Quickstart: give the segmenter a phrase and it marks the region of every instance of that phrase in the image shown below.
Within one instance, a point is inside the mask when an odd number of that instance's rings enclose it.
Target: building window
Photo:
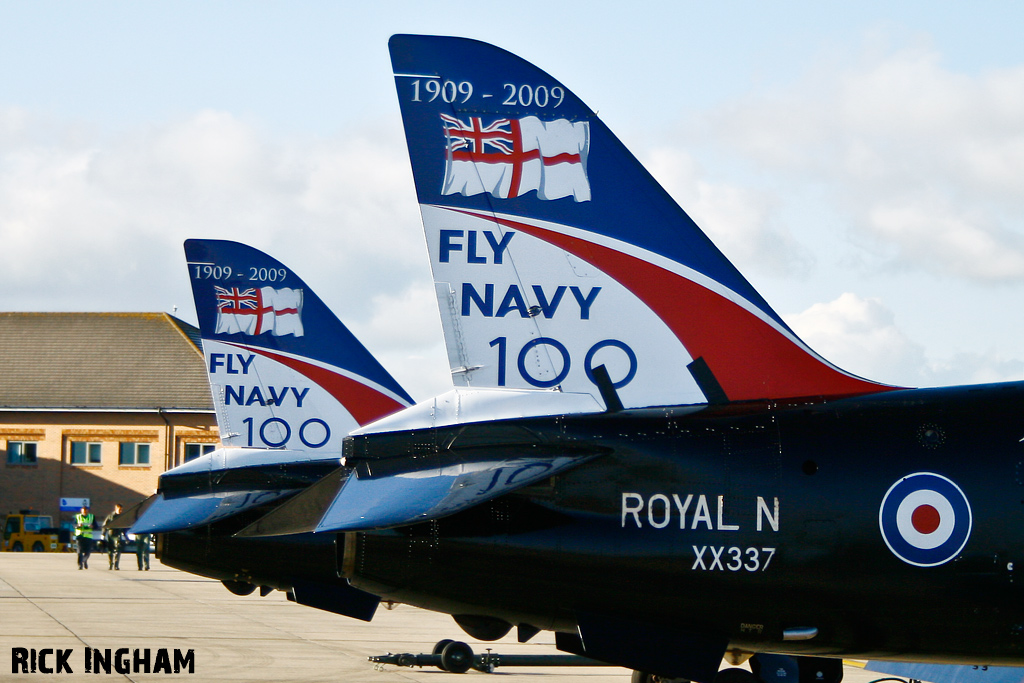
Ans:
[[[193,443],[186,443],[184,446],[184,462],[187,462],[209,453],[215,450],[215,444]]]
[[[33,465],[37,464],[37,442],[25,442],[9,441],[7,449],[7,463],[19,465]]]
[[[150,462],[150,444],[140,443],[128,443],[122,442],[120,445],[119,465],[126,466],[149,466]]]
[[[71,442],[71,464],[76,465],[90,465],[101,464],[101,443]]]

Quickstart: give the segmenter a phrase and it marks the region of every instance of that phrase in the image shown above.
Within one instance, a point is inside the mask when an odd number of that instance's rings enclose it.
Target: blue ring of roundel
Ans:
[[[903,561],[916,566],[929,567],[943,564],[955,558],[967,543],[972,528],[972,515],[970,505],[963,491],[949,479],[933,473],[921,472],[908,475],[894,484],[885,495],[881,504],[879,520],[883,538],[892,552]],[[949,538],[939,546],[929,549],[917,548],[904,538],[897,525],[897,510],[906,497],[919,490],[929,490],[937,493],[948,501],[954,512],[954,526]]]

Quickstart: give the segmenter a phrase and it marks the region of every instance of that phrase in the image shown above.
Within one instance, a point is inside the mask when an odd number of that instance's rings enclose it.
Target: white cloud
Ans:
[[[703,133],[711,133],[719,145],[731,147],[745,160],[776,177],[783,174],[804,184],[821,186],[844,215],[851,216],[857,233],[873,242],[877,257],[899,267],[910,267],[987,282],[1024,281],[1024,197],[1019,190],[1024,167],[1024,66],[992,70],[972,76],[944,69],[939,53],[931,49],[913,48],[865,57],[853,68],[815,70],[789,89],[750,97],[706,116]]]
[[[351,133],[316,139],[283,139],[236,115],[212,110],[143,128],[100,133],[73,121],[44,120],[25,109],[0,108],[0,310],[156,310],[176,304],[191,318],[191,302],[181,245],[186,236],[237,239],[267,251],[298,272],[405,384],[404,372],[430,373],[429,385],[448,384],[415,197],[400,129],[378,130],[372,122],[346,127]],[[1024,164],[1024,66],[970,75],[949,71],[934,50],[918,48],[867,55],[856,66],[815,70],[787,90],[755,95],[706,114],[699,142],[735,151],[745,175],[709,173],[688,154],[662,146],[647,154],[646,165],[742,271],[799,278],[820,261],[826,271],[842,259],[808,249],[805,229],[782,221],[793,210],[786,186],[803,186],[801,197],[821,198],[857,241],[841,258],[869,269],[925,270],[986,283],[1024,282],[1024,196],[1019,190]],[[793,317],[793,326],[828,359],[851,371],[887,382],[922,384],[1020,377],[1021,362],[995,352],[934,358],[899,329],[891,311],[878,300],[849,294]],[[826,227],[816,214],[809,222],[819,231]]]
[[[960,384],[973,384],[1016,381],[1024,380],[1024,361],[1007,358],[998,353],[990,351],[985,353],[957,353],[952,358],[930,362],[926,373],[930,384],[938,386]]]
[[[81,308],[83,300],[99,310],[158,307],[171,282],[187,287],[181,255],[182,239],[201,236],[237,239],[268,250],[281,245],[286,255],[302,253],[301,273],[321,272],[342,291],[402,291],[412,279],[424,279],[423,246],[404,153],[399,145],[381,145],[373,137],[299,141],[272,140],[255,127],[226,113],[206,111],[187,120],[145,130],[69,143],[64,136],[49,136],[46,144],[33,143],[31,125],[10,112],[0,143],[0,291],[32,291],[35,296]],[[33,304],[11,296],[3,308],[33,308]],[[86,288],[94,296],[62,296],[69,286]]]
[[[794,276],[805,274],[813,262],[812,258],[792,237],[787,230],[778,226],[772,217],[777,208],[772,197],[767,194],[725,183],[714,184],[701,179],[705,176],[688,153],[658,147],[647,155],[644,165],[731,261],[742,271]]]
[[[847,371],[873,380],[910,387],[967,384],[1020,380],[1024,374],[1024,361],[1002,357],[998,352],[976,353],[959,352],[948,358],[927,358],[924,346],[910,339],[896,324],[894,314],[879,299],[859,297],[851,293],[844,293],[833,301],[815,304],[799,314],[787,316],[787,322],[808,345],[828,360]]]
[[[280,139],[235,116],[221,111],[203,111],[181,121],[106,135],[32,118],[22,110],[4,109],[0,117],[0,310],[170,310],[176,304],[183,318],[194,319],[182,244],[189,237],[232,239],[263,249],[295,270],[353,328],[365,325],[371,331],[383,326],[382,317],[392,313],[411,323],[399,336],[377,335],[373,341],[397,357],[440,358],[442,377],[448,369],[443,355],[435,352],[440,340],[435,310],[433,326],[411,318],[405,298],[429,296],[432,289],[408,162],[401,136],[379,134],[372,123],[355,129],[358,133],[326,139]]]
[[[889,204],[878,202],[864,213],[866,221],[875,235],[895,246],[905,255],[912,254],[915,260],[941,265],[947,273],[978,280],[1006,281],[1024,279],[1024,237],[1009,230],[984,212],[957,210],[945,197],[933,196],[925,198],[904,197]]]
[[[915,386],[920,383],[920,374],[925,365],[923,348],[906,337],[895,324],[893,314],[878,299],[863,299],[851,293],[845,293],[831,302],[815,304],[801,313],[787,317],[787,322],[808,345],[829,361],[848,371],[866,378],[887,383]]]
[[[443,344],[441,325],[432,287],[412,286],[397,295],[377,294],[371,298],[372,317],[348,326],[356,336],[395,377],[406,377],[405,389],[417,400],[423,400],[451,388],[452,384],[447,355]],[[434,342],[430,345],[424,344],[425,339]]]

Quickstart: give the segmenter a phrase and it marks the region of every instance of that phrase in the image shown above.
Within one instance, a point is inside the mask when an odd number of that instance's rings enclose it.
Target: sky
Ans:
[[[239,240],[268,252],[299,273],[418,401],[447,390],[450,382],[387,49],[392,33],[458,35],[492,42],[531,61],[564,83],[596,111],[804,340],[832,362],[861,376],[908,387],[1024,379],[1024,46],[1024,7],[1013,3],[859,2],[541,2],[453,4],[421,2],[15,2],[0,0],[0,311],[166,311],[196,322],[181,242],[190,237]]]

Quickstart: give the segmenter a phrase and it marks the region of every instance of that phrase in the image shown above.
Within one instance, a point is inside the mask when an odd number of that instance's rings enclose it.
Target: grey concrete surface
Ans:
[[[417,681],[436,683],[497,677],[517,683],[628,683],[630,672],[621,668],[499,668],[493,675],[472,671],[460,677],[433,668],[415,669],[386,666],[377,671],[366,657],[387,652],[429,653],[436,642],[445,638],[464,640],[480,654],[489,646],[501,654],[555,653],[553,634],[541,632],[531,643],[519,644],[512,635],[496,643],[482,643],[465,636],[449,617],[398,604],[393,610],[379,609],[372,624],[289,603],[279,591],[261,599],[257,593],[243,598],[230,594],[220,583],[167,568],[154,559],[150,572],[137,572],[134,556],[125,556],[121,571],[108,571],[106,556],[93,555],[89,570],[78,571],[74,555],[0,553],[0,681],[17,680],[83,681],[114,680],[149,681],[186,680],[190,683],[232,681],[328,681],[387,683]],[[85,674],[83,656],[85,648],[150,649],[154,657],[158,648],[194,650],[194,674],[137,673],[101,675]],[[74,649],[68,661],[74,673],[12,675],[12,648]],[[847,682],[864,683],[878,677],[848,667]]]

